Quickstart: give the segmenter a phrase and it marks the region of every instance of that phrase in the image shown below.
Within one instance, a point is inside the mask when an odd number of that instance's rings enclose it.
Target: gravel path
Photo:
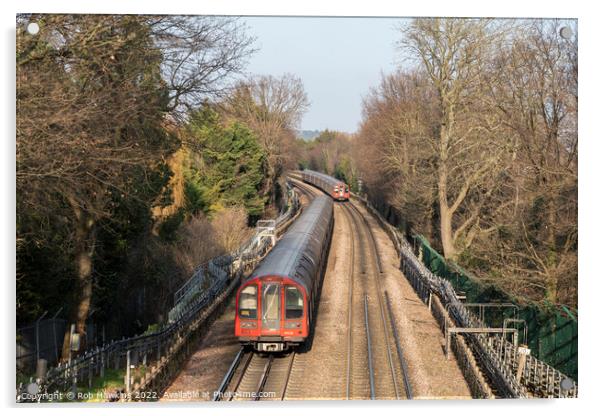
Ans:
[[[225,311],[213,324],[209,331],[200,343],[196,352],[192,355],[176,378],[163,395],[162,401],[180,401],[211,400],[213,393],[218,387],[240,347],[238,342],[234,335],[234,319],[235,299],[233,295]]]
[[[418,297],[409,282],[399,269],[399,260],[393,244],[385,232],[380,227],[377,221],[359,204],[355,204],[366,217],[372,229],[381,257],[384,270],[383,290],[388,292],[401,343],[408,365],[413,392],[416,399],[440,399],[471,398],[470,390],[454,358],[447,360],[444,353],[444,337],[429,309]]]
[[[345,381],[347,341],[347,299],[350,270],[351,242],[349,232],[349,227],[342,212],[342,208],[335,203],[335,223],[327,267],[323,283],[314,336],[311,349],[297,354],[286,395],[286,400],[339,400],[345,397],[346,386]]]
[[[339,204],[335,204],[335,225],[326,272],[324,278],[313,342],[309,350],[300,352],[296,355],[286,395],[286,400],[340,400],[345,398],[346,384],[347,330],[347,304],[350,273],[351,239],[347,220]],[[392,243],[373,217],[369,215],[360,205],[356,205],[368,220],[373,230],[384,269],[382,288],[388,292],[408,367],[415,399],[437,399],[470,398],[469,389],[455,360],[446,360],[443,349],[444,338],[427,306],[422,303],[399,269],[398,258]],[[164,396],[164,401],[181,401],[210,400],[240,347],[234,336],[234,297],[223,314],[218,318]]]

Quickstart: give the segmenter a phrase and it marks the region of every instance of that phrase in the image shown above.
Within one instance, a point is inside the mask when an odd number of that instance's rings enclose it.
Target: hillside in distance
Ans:
[[[298,130],[297,133],[297,137],[302,139],[306,141],[309,141],[317,137],[322,132],[319,130]]]

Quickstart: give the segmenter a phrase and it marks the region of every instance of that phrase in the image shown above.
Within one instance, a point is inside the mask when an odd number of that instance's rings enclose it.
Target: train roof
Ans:
[[[333,203],[331,198],[326,196],[317,196],[304,211],[249,277],[249,279],[265,276],[287,276],[304,285],[306,289],[310,289],[316,274],[318,270],[323,247],[327,243],[328,230],[333,213]]]
[[[345,182],[323,173],[307,169],[302,171],[305,173],[316,176],[327,182],[331,185],[334,186],[340,184],[344,184]]]

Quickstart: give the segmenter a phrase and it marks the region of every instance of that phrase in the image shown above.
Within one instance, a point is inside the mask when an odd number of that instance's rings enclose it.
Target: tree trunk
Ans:
[[[448,205],[447,186],[448,181],[447,160],[447,148],[449,141],[449,135],[444,126],[440,134],[440,157],[438,171],[438,193],[439,205],[440,227],[440,236],[445,259],[453,259],[456,255],[453,238],[452,221],[453,213]]]
[[[452,214],[448,207],[441,205],[440,212],[440,235],[445,259],[454,259],[456,254],[453,238],[452,225]]]
[[[63,344],[62,355],[62,360],[67,360],[69,356],[70,347],[70,330],[71,324],[75,324],[75,332],[80,336],[80,344],[78,352],[85,350],[86,342],[86,322],[90,308],[93,289],[92,271],[93,261],[92,262],[95,246],[95,222],[91,215],[82,210],[78,205],[72,203],[76,220],[76,224],[74,237],[76,269],[77,273],[75,306],[71,315],[70,321],[67,326]]]
[[[270,161],[268,157],[266,161],[267,163],[267,172],[265,184],[265,189],[267,193],[268,199],[268,205],[274,205],[276,201],[275,200],[276,171],[276,162]]]
[[[547,268],[548,272],[547,281],[547,293],[546,297],[549,302],[553,303],[557,303],[557,297],[558,275],[557,271],[558,256],[556,244],[556,238],[555,229],[557,212],[556,211],[556,203],[555,198],[552,194],[548,203],[547,210],[547,234],[546,238],[547,242]]]

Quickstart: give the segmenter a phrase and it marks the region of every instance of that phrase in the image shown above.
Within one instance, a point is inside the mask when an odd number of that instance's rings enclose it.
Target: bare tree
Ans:
[[[237,205],[232,207],[227,207],[219,211],[212,220],[212,226],[216,232],[217,238],[220,244],[227,252],[231,252],[238,248],[243,244],[245,240],[251,236],[251,230],[248,226],[248,217],[245,208]]]
[[[17,40],[17,189],[19,206],[34,215],[67,222],[72,230],[71,241],[77,280],[73,313],[70,319],[76,326],[76,331],[85,337],[85,325],[92,302],[96,238],[99,222],[110,218],[116,202],[124,198],[140,198],[132,192],[134,183],[145,180],[149,171],[157,167],[177,146],[163,128],[165,115],[178,110],[184,103],[194,103],[203,95],[218,92],[226,75],[238,70],[248,49],[248,42],[238,25],[227,19],[155,18],[140,16],[33,15],[19,17]],[[40,35],[32,36],[24,31],[28,19],[35,19],[41,26]],[[63,356],[68,354],[69,340],[66,333]]]
[[[496,220],[507,225],[514,238],[497,241],[504,247],[493,247],[488,257],[506,275],[522,276],[520,281],[533,288],[534,293],[542,293],[549,302],[576,303],[576,283],[577,201],[577,92],[576,42],[572,39],[561,39],[560,28],[570,22],[535,20],[522,25],[512,45],[499,51],[496,72],[500,81],[491,92],[506,125],[518,138],[518,153],[512,170],[513,208]],[[563,293],[559,295],[559,285]]]
[[[471,244],[472,237],[466,237],[470,230],[478,230],[483,204],[498,185],[497,176],[503,169],[512,141],[505,139],[500,140],[495,133],[500,127],[499,121],[483,110],[489,104],[483,93],[483,78],[488,72],[487,66],[491,59],[500,31],[488,19],[416,19],[403,30],[404,37],[400,43],[401,47],[414,55],[425,72],[436,93],[438,109],[434,129],[436,134],[424,144],[431,146],[437,169],[438,213],[440,224],[440,235],[445,257],[456,258],[459,241],[464,239],[462,246]]]
[[[226,113],[246,123],[258,136],[263,147],[267,153],[267,176],[265,186],[266,191],[273,197],[273,187],[281,173],[284,165],[291,162],[287,157],[287,150],[291,148],[295,137],[294,132],[309,104],[302,81],[298,78],[290,74],[286,74],[279,78],[272,76],[258,76],[247,81],[239,84],[233,94],[224,101],[224,108]]]
[[[206,99],[222,95],[230,89],[229,81],[233,74],[240,74],[245,67],[247,58],[257,51],[252,47],[255,39],[247,34],[247,26],[237,18],[198,16],[148,16],[144,18],[148,23],[154,43],[163,56],[161,70],[169,92],[168,110],[176,117],[183,118],[189,110],[196,108]]]
[[[417,228],[430,237],[433,231],[433,212],[436,196],[435,166],[430,146],[424,146],[432,138],[436,112],[435,104],[436,100],[435,93],[425,77],[418,72],[407,73],[401,71],[383,77],[379,86],[372,89],[364,101],[364,121],[361,128],[360,137],[366,136],[365,141],[360,139],[361,149],[357,151],[362,155],[367,151],[366,146],[370,147],[377,143],[380,149],[377,166],[381,169],[368,169],[366,173],[375,172],[371,175],[377,178],[384,174],[392,181],[383,188],[388,189],[389,203],[399,210],[408,226]],[[370,183],[370,177],[365,175],[364,179],[370,189],[376,183]]]

